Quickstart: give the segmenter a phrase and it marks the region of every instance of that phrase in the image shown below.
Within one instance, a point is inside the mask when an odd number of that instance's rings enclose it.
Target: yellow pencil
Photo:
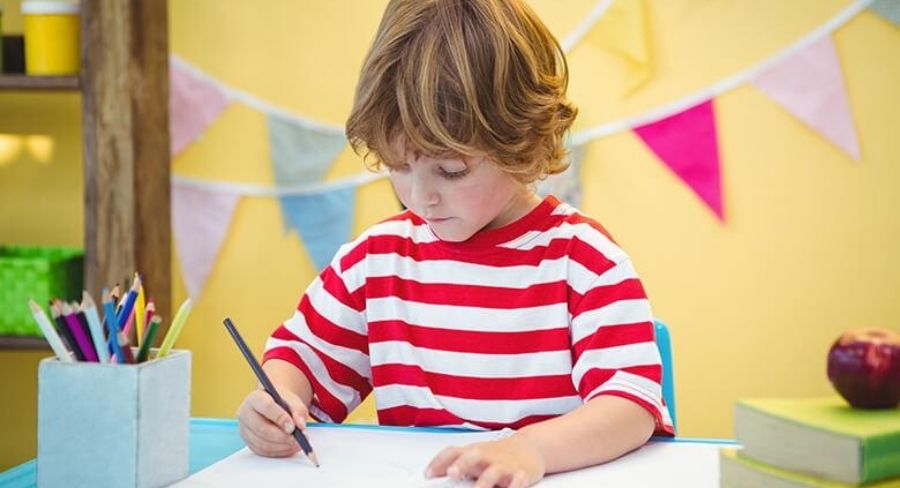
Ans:
[[[159,358],[164,357],[169,353],[182,329],[191,310],[192,304],[191,299],[187,298],[179,308],[163,341],[156,357]]]
[[[143,285],[140,282],[138,289],[137,296],[134,307],[134,322],[136,329],[136,338],[137,346],[140,347],[143,340],[144,332],[145,306],[145,298]],[[135,279],[139,278],[138,273],[135,273]]]

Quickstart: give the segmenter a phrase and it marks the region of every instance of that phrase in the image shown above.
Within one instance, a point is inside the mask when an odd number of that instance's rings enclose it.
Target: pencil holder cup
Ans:
[[[83,362],[62,362],[54,358],[43,359],[39,365],[38,392],[38,426],[37,487],[89,486],[94,487],[155,487],[168,485],[187,476],[189,456],[188,446],[190,399],[191,353],[184,350],[171,350],[167,356],[138,364],[107,364]]]

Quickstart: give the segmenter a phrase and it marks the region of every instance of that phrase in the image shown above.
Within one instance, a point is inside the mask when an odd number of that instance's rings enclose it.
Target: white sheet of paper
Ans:
[[[305,431],[322,465],[318,469],[301,454],[288,458],[275,459],[258,456],[245,448],[173,486],[181,487],[296,486],[315,487],[322,486],[409,487],[469,487],[472,483],[453,482],[445,478],[426,480],[422,475],[429,461],[444,447],[495,439],[503,434],[496,432],[439,432],[374,428],[334,427],[312,427]],[[718,451],[721,445],[689,442],[652,442],[642,448],[610,463],[567,473],[547,476],[539,485],[548,487],[687,486],[697,488],[718,487]]]

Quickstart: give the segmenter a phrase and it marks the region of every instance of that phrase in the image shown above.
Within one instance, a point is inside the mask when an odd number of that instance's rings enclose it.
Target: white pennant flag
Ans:
[[[211,191],[196,186],[172,181],[172,221],[175,242],[182,274],[190,297],[196,300],[202,292],[206,281],[211,272],[222,243],[227,232],[240,196],[236,193]]]
[[[840,65],[836,50],[830,36],[826,35],[753,78],[752,84],[765,93],[789,112],[856,160],[860,159],[860,150]]]

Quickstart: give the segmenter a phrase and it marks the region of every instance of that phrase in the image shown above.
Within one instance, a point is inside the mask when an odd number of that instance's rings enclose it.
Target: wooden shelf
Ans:
[[[84,288],[98,291],[137,271],[142,273],[145,288],[153,291],[158,314],[171,318],[171,198],[169,115],[169,59],[167,1],[105,0],[80,0],[81,61],[80,76],[45,77],[14,74],[0,75],[0,92],[14,90],[80,93],[82,114],[81,131],[84,167]],[[0,349],[45,347],[42,342],[20,337],[0,337]],[[165,326],[156,332],[161,338],[166,332]]]
[[[80,83],[78,76],[33,76],[14,74],[0,75],[0,90],[15,90],[74,91],[79,89]]]
[[[0,349],[11,350],[11,349],[28,350],[32,350],[49,349],[49,346],[45,339],[38,337],[12,336],[0,336]]]

